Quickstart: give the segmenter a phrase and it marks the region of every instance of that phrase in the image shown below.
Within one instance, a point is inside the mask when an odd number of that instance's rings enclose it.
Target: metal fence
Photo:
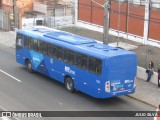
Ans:
[[[36,25],[41,25],[46,26],[52,28],[56,28],[68,26],[74,24],[75,20],[74,22],[74,12],[73,12],[74,10],[71,6],[70,8],[60,9],[55,9],[48,11],[47,10],[47,14],[41,14],[37,12],[33,13],[29,13],[25,14],[23,18],[22,19],[22,28],[25,27],[32,27]]]
[[[8,31],[10,30],[10,20],[9,13],[4,11],[3,9],[0,9],[0,29],[2,29]]]

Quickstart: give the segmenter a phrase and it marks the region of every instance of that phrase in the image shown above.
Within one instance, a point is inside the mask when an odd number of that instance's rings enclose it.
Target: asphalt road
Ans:
[[[25,67],[15,62],[15,50],[11,48],[6,47],[0,44],[0,110],[17,111],[62,111],[99,111],[151,111],[156,109],[152,107],[131,98],[124,96],[114,98],[106,99],[100,100],[102,99],[95,99],[85,94],[80,92],[76,93],[70,93],[65,90],[64,85],[38,73],[30,73],[26,71]],[[86,117],[88,118],[77,118],[75,119],[80,120],[82,119],[93,120],[101,119],[106,120],[143,120],[152,120],[153,118],[113,118],[115,117],[110,118],[106,117],[107,118]],[[71,120],[75,118],[62,118],[41,118],[44,119],[57,119],[55,120],[69,119]],[[30,120],[37,120],[32,118],[27,118]]]

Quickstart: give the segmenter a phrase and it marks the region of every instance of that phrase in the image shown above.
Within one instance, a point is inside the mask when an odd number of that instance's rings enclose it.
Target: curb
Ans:
[[[157,106],[148,102],[145,101],[131,95],[125,95],[131,98],[141,102],[153,107],[157,108]]]

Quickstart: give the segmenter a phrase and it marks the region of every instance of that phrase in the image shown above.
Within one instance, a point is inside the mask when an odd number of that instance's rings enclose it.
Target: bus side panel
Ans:
[[[64,69],[63,71],[64,67],[64,63],[55,59],[45,56],[46,69],[48,70],[48,76],[54,79],[63,83],[64,81],[64,71],[63,73]]]
[[[101,94],[101,90],[100,86],[101,76],[98,76],[87,71],[80,69],[76,67],[75,68],[75,75],[76,73],[75,78],[76,84],[75,88],[78,90],[83,92],[93,97],[98,97],[98,94]]]
[[[23,48],[19,49],[16,49],[16,62],[22,64],[26,64],[24,63],[23,54]]]

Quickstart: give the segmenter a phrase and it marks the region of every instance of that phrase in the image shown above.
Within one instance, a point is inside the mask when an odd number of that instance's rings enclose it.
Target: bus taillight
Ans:
[[[105,90],[106,92],[110,92],[110,81],[107,81],[105,84]]]
[[[134,87],[136,87],[136,78],[135,76],[134,83]]]

